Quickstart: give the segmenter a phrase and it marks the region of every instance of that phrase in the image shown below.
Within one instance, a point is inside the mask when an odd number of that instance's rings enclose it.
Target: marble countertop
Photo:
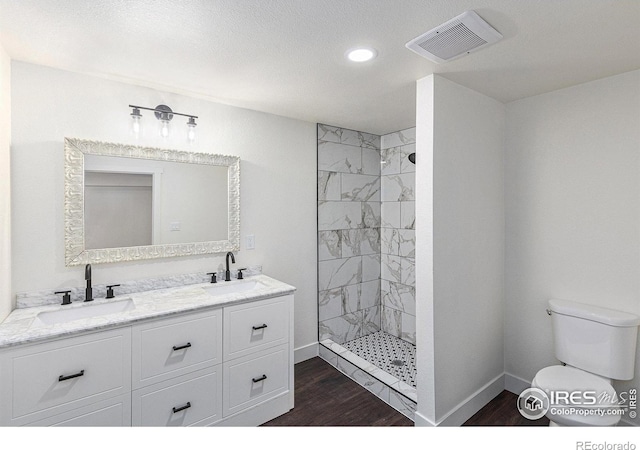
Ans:
[[[0,324],[0,348],[32,343],[94,331],[122,326],[146,320],[166,317],[187,312],[193,312],[284,295],[293,293],[297,288],[264,275],[255,275],[244,279],[214,284],[207,283],[127,294],[108,299],[97,299],[89,303],[76,302],[70,305],[41,306],[16,309]],[[131,298],[136,308],[121,312],[75,320],[67,322],[48,325],[42,323],[37,317],[39,313],[80,308],[90,308],[95,305],[126,300]],[[239,291],[215,295],[209,294],[205,289],[219,287],[226,291],[236,287]],[[241,291],[254,281],[258,283],[255,288]]]

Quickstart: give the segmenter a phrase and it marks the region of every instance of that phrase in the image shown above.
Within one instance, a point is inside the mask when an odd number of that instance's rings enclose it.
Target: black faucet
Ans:
[[[87,264],[85,268],[85,278],[86,282],[85,297],[85,302],[93,301],[91,282],[91,265]]]
[[[232,263],[235,263],[235,258],[232,252],[228,252],[226,255],[226,266],[225,277],[225,281],[231,281],[230,272],[229,256],[230,258],[231,256]]]

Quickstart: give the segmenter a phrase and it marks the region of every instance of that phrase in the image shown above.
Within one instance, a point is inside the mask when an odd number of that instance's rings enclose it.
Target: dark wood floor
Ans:
[[[264,426],[413,426],[413,422],[358,384],[318,357],[311,359],[295,365],[295,406],[293,410],[263,425]]]
[[[319,357],[316,357],[295,365],[295,407],[292,411],[264,424],[263,426],[414,426],[413,422],[358,384],[344,375]],[[467,421],[464,426],[511,426],[548,425],[548,419],[544,418],[536,421],[531,421],[521,416],[516,408],[517,395],[504,391]]]

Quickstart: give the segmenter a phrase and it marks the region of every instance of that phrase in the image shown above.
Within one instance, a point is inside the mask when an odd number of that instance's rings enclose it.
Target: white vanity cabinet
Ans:
[[[10,426],[32,425],[41,426],[251,426],[261,424],[286,412],[293,408],[293,294],[185,313],[161,319],[148,319],[128,326],[35,344],[19,345],[0,350],[0,425]]]

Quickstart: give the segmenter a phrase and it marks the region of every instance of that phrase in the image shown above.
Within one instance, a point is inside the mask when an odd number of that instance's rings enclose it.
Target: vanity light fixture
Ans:
[[[154,111],[155,116],[160,122],[160,137],[167,138],[170,134],[170,123],[174,115],[178,115],[188,117],[187,128],[188,126],[187,137],[188,141],[192,144],[195,140],[195,130],[196,124],[195,120],[199,116],[175,112],[169,106],[160,104],[154,108],[145,107],[134,105],[128,105],[133,110],[131,114],[132,120],[132,131],[135,136],[139,138],[141,127],[141,120],[142,116],[139,110],[145,110]]]

